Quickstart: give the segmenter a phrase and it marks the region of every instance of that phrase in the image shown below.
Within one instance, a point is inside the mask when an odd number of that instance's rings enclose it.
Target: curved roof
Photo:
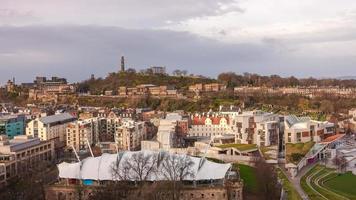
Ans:
[[[59,172],[59,178],[81,179],[102,180],[116,180],[119,179],[115,177],[112,172],[112,166],[117,163],[120,169],[122,163],[121,160],[128,159],[130,162],[132,155],[141,152],[158,156],[159,152],[147,151],[138,151],[136,152],[125,152],[122,154],[104,154],[99,157],[90,157],[85,159],[80,162],[74,163],[68,163],[64,162],[57,165]],[[231,164],[222,164],[213,162],[200,158],[188,156],[193,163],[191,170],[193,176],[184,178],[184,180],[213,180],[224,179],[231,167]],[[157,173],[152,174],[148,179],[152,181],[157,180],[165,180],[164,176],[162,173],[163,170],[162,167],[158,167]],[[184,157],[188,155],[182,155],[174,154],[174,155]],[[170,153],[164,152],[166,154]]]

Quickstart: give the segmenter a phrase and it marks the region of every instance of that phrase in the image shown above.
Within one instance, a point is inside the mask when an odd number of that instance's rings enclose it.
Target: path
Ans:
[[[300,184],[300,180],[303,175],[312,168],[308,166],[303,168],[301,172],[295,178],[291,178],[289,173],[285,171],[285,170],[284,166],[280,166],[281,171],[283,172],[294,187],[301,197],[301,198],[305,200],[309,200],[309,198],[307,194],[305,193]],[[315,165],[310,165],[313,166]],[[307,168],[309,169],[304,169]]]

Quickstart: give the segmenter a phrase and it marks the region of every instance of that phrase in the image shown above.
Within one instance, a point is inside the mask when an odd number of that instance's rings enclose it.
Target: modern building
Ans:
[[[284,125],[285,127],[284,133],[285,137],[285,142],[288,143],[298,143],[302,142],[302,143],[311,141],[318,142],[319,142],[326,138],[335,134],[336,132],[335,128],[335,124],[326,121],[322,122],[321,121],[311,120],[311,118],[307,117],[299,117],[292,115],[285,117]]]
[[[225,164],[217,163],[201,158],[182,155],[171,154],[167,152],[137,151],[139,152],[127,152],[116,154],[104,154],[99,157],[90,157],[77,163],[62,163],[58,164],[59,176],[58,182],[46,188],[46,199],[52,200],[57,199],[70,200],[76,193],[76,189],[80,183],[83,187],[83,199],[87,199],[92,194],[93,190],[98,189],[113,181],[127,181],[139,184],[141,182],[135,176],[134,168],[125,168],[127,162],[134,166],[135,155],[142,153],[149,159],[145,165],[153,166],[152,170],[147,174],[148,178],[143,180],[146,184],[161,183],[165,184],[170,180],[167,175],[169,169],[163,167],[167,157],[169,156],[190,161],[192,164],[188,169],[191,175],[180,177],[185,182],[179,192],[179,199],[185,200],[196,199],[221,200],[242,200],[243,183],[240,179],[239,174],[233,169],[231,164],[227,163]],[[156,199],[167,199],[168,195],[167,189],[156,193]],[[117,172],[125,171],[125,176],[127,179],[118,178],[113,171],[112,166],[117,166]],[[125,189],[122,192],[126,194],[132,190]],[[136,188],[132,185],[132,189]],[[145,167],[145,174],[147,171]]]
[[[129,150],[127,151],[139,150],[141,146],[141,141],[145,139],[146,139],[146,129],[144,128],[145,124],[144,122],[138,122],[128,119],[124,119],[122,125],[116,130],[114,138],[119,150]]]
[[[54,156],[54,145],[53,141],[40,141],[40,139],[24,135],[19,136],[15,136],[14,139],[9,139],[5,136],[0,136],[0,187],[6,185],[7,181],[12,178],[18,175],[22,172],[28,170],[32,167],[36,167],[40,162],[49,162],[53,160]]]
[[[256,144],[259,146],[264,146],[277,145],[279,141],[280,123],[280,119],[277,114],[269,113],[257,110],[253,111],[247,111],[240,114],[236,115],[231,119],[231,123],[232,131],[235,135],[237,143],[248,144]]]
[[[26,119],[25,115],[0,115],[0,135],[5,135],[9,138],[11,139],[15,136],[20,135],[24,135],[25,133],[25,129]]]
[[[40,138],[40,140],[45,141],[50,140],[54,140],[56,145],[60,146],[64,146],[66,143],[66,131],[68,124],[76,120],[76,118],[70,114],[68,113],[64,113],[60,114],[54,115],[38,118],[29,122],[26,127],[26,134],[35,138]]]
[[[72,146],[77,151],[88,151],[89,147],[88,145],[92,145],[94,142],[94,127],[92,122],[90,121],[74,121],[76,122],[72,122],[67,125],[66,142],[67,146]]]

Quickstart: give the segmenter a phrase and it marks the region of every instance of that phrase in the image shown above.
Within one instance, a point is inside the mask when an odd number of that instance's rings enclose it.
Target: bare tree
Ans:
[[[168,184],[165,186],[171,186],[170,188],[166,188],[168,193],[169,189],[171,189],[171,190],[170,194],[173,200],[179,199],[180,189],[181,191],[182,181],[186,178],[195,176],[192,170],[194,163],[189,156],[183,155],[171,154],[169,155],[165,155],[160,164],[160,169],[159,173],[164,177]]]
[[[147,194],[148,187],[145,186],[147,182],[151,176],[155,175],[157,168],[157,154],[154,154],[142,152],[132,153],[132,155],[125,158],[123,154],[112,166],[112,176],[120,182],[115,184],[120,186],[122,182],[127,182],[138,181],[137,187],[138,185],[137,191],[130,194],[126,194],[128,195],[127,199],[138,199],[142,197]]]
[[[263,159],[258,159],[255,165],[256,169],[256,177],[259,182],[259,189],[261,198],[265,199],[266,200],[279,199],[280,190],[280,186],[278,183],[277,174],[274,167],[273,166],[266,163]]]
[[[346,168],[347,163],[346,159],[342,156],[337,155],[337,156],[334,157],[332,161],[333,163],[337,168],[339,172],[344,172]]]
[[[162,171],[161,172],[165,179],[171,181],[181,181],[185,178],[189,177],[193,177],[194,173],[192,171],[192,167],[194,163],[189,156],[184,155],[170,154],[171,155],[166,155],[163,159],[161,164],[162,168],[161,167]]]

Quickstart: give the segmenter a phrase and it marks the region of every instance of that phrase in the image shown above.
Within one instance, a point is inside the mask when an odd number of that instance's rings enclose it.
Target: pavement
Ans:
[[[306,194],[302,188],[300,183],[301,177],[303,177],[310,169],[314,167],[317,163],[315,163],[310,165],[309,165],[302,168],[302,169],[298,174],[296,177],[292,178],[289,173],[285,170],[284,166],[280,166],[281,169],[283,173],[287,176],[288,180],[292,183],[294,187],[301,197],[301,198],[305,200],[309,200],[309,198],[307,194]]]

